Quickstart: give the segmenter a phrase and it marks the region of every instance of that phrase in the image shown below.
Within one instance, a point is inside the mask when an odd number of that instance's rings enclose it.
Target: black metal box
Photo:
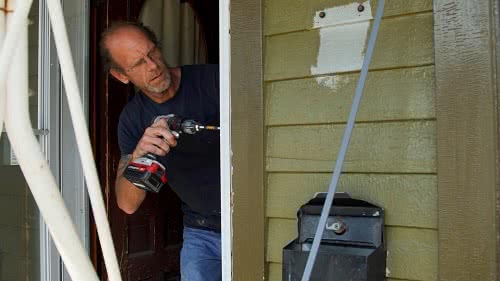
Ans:
[[[337,193],[329,215],[310,281],[383,281],[385,277],[386,265],[386,254],[384,240],[384,209],[365,201],[353,199],[345,193]],[[301,279],[320,217],[326,194],[319,194],[300,208],[298,212],[298,229],[299,237],[287,245],[283,250],[283,281],[297,281]]]

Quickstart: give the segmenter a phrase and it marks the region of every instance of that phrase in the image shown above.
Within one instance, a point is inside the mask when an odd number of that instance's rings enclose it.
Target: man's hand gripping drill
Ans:
[[[211,126],[205,126],[198,122],[193,120],[171,114],[169,115],[161,115],[156,117],[151,127],[147,128],[144,134],[133,153],[131,162],[128,165],[123,174],[124,177],[137,187],[148,191],[152,191],[158,193],[163,186],[167,181],[166,172],[165,168],[157,159],[157,157],[166,155],[171,149],[177,145],[176,139],[183,133],[188,134],[195,134],[202,130],[219,130],[219,127]]]

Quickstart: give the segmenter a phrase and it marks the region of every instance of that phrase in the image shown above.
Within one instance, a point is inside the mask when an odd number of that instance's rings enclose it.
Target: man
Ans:
[[[218,65],[206,65],[175,67],[167,67],[156,37],[152,31],[138,23],[122,22],[111,26],[102,34],[100,47],[105,67],[113,77],[124,83],[133,83],[140,91],[127,104],[121,114],[118,129],[118,137],[122,157],[119,164],[116,183],[116,194],[118,205],[126,214],[132,214],[137,210],[147,195],[145,191],[136,187],[126,179],[122,175],[128,163],[148,153],[152,153],[159,156],[159,161],[165,166],[169,186],[176,192],[183,203],[184,221],[184,241],[181,253],[181,277],[183,281],[210,281],[221,280],[220,221],[220,172],[219,145],[220,141],[218,132],[203,131],[193,135],[181,135],[177,140],[169,130],[164,119],[151,124],[155,117],[161,115],[174,114],[195,120],[208,125],[219,125],[219,80]]]

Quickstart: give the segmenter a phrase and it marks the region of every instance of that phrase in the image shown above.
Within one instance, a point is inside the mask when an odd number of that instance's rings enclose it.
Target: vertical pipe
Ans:
[[[74,67],[61,4],[59,0],[46,0],[60,65],[73,125],[78,149],[80,154],[83,169],[87,184],[89,195],[100,240],[108,276],[111,281],[120,281],[121,277],[109,226],[103,198],[93,156],[81,100]]]
[[[13,81],[7,85],[7,100],[6,129],[13,148],[18,158],[19,163],[37,204],[72,279],[76,280],[87,280],[98,281],[97,276],[73,225],[69,213],[65,207],[64,202],[44,156],[40,150],[38,142],[32,130],[29,114],[28,97],[28,48],[27,13],[24,9],[20,12],[26,12],[24,19],[16,29],[12,29],[8,21],[9,33],[17,33],[18,41],[12,57],[15,62],[9,70],[8,81]],[[15,10],[17,3],[30,2],[27,4],[28,12],[31,1],[24,1],[10,0]]]
[[[12,14],[12,7],[16,0],[1,0],[4,4],[8,3],[11,5],[5,5],[5,11],[11,11],[8,17],[6,12],[4,18],[4,37],[0,52],[0,89],[6,89],[7,73],[9,70],[9,66],[12,60],[12,55],[17,44],[17,40],[19,39],[19,31],[22,26],[27,24],[28,13],[32,3],[32,0],[22,1],[16,5],[16,12]],[[0,91],[0,127],[3,127],[3,123],[6,109],[6,90],[4,91]],[[7,32],[7,18],[9,23],[9,29],[13,32]]]
[[[7,4],[7,0],[0,0],[0,51],[3,47],[6,24]],[[6,91],[5,84],[1,83],[0,84],[0,140],[1,138],[1,134],[3,131],[3,124],[5,109],[6,94],[5,91]]]
[[[339,178],[340,178],[345,157],[355,123],[356,114],[357,114],[362,96],[372,56],[376,41],[381,20],[384,12],[385,0],[378,0],[376,15],[370,35],[358,83],[353,100],[349,117],[346,126],[340,149],[332,177],[329,187],[328,193],[326,197],[317,228],[302,277],[301,281],[309,281],[310,279],[321,241],[334,198]]]

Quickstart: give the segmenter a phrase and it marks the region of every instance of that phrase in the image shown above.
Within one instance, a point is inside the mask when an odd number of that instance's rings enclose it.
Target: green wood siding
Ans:
[[[264,26],[264,35],[271,35],[309,29],[312,28],[311,20],[316,12],[322,9],[329,8],[333,5],[339,6],[355,2],[351,0],[298,0],[294,1],[284,0],[266,0],[264,14],[265,19]],[[386,0],[384,12],[384,17],[399,16],[409,14],[419,13],[432,11],[432,0]],[[373,0],[371,8],[376,7],[377,1]]]
[[[346,173],[339,180],[338,191],[346,191],[357,198],[379,203],[388,211],[386,215],[386,226],[407,226],[432,229],[437,229],[436,180],[436,175],[398,174],[370,174]],[[331,173],[270,173],[267,178],[268,189],[266,199],[266,213],[269,218],[284,218],[295,219],[298,208],[317,192],[325,191],[331,179]],[[390,210],[397,210],[397,212],[390,212]]]
[[[359,76],[358,72],[351,74],[342,74],[312,78],[298,79],[272,82],[266,83],[266,126],[324,123],[346,123],[350,109],[349,105],[352,101]],[[435,76],[433,66],[411,68],[377,71],[371,72],[367,79],[362,102],[356,120],[361,121],[375,121],[435,119],[435,109],[434,84],[431,78]],[[335,91],[323,85],[332,85]]]
[[[421,280],[430,281],[437,279],[438,235],[436,156],[436,124],[432,1],[386,0],[386,8],[357,121],[339,184],[339,190],[349,192],[352,196],[379,204],[386,209],[386,236],[388,255],[386,274],[389,281]],[[317,64],[322,28],[313,27],[313,19],[317,11],[354,2],[347,0],[328,1],[324,0],[265,0],[264,5],[264,42],[265,54],[264,73],[266,141],[266,187],[265,192],[267,281],[281,281],[282,248],[297,235],[296,210],[317,192],[327,190],[341,141],[359,75],[359,70],[311,75],[311,67]],[[371,6],[374,14],[377,1],[372,1]]]
[[[435,121],[399,121],[395,122],[358,123],[353,132],[349,149],[344,164],[344,171],[351,172],[406,173],[410,172],[419,173],[431,173],[435,171]],[[309,125],[270,127],[267,134],[267,156],[269,161],[267,165],[268,171],[309,171],[313,166],[316,171],[331,171],[339,149],[345,125],[321,125]]]
[[[432,64],[434,59],[433,48],[433,16],[432,12],[386,19],[382,21],[370,69],[382,69]],[[320,42],[319,29],[309,30],[270,36],[267,37],[266,48],[265,71],[264,75],[266,81],[310,76],[310,66],[316,64],[318,50]]]

